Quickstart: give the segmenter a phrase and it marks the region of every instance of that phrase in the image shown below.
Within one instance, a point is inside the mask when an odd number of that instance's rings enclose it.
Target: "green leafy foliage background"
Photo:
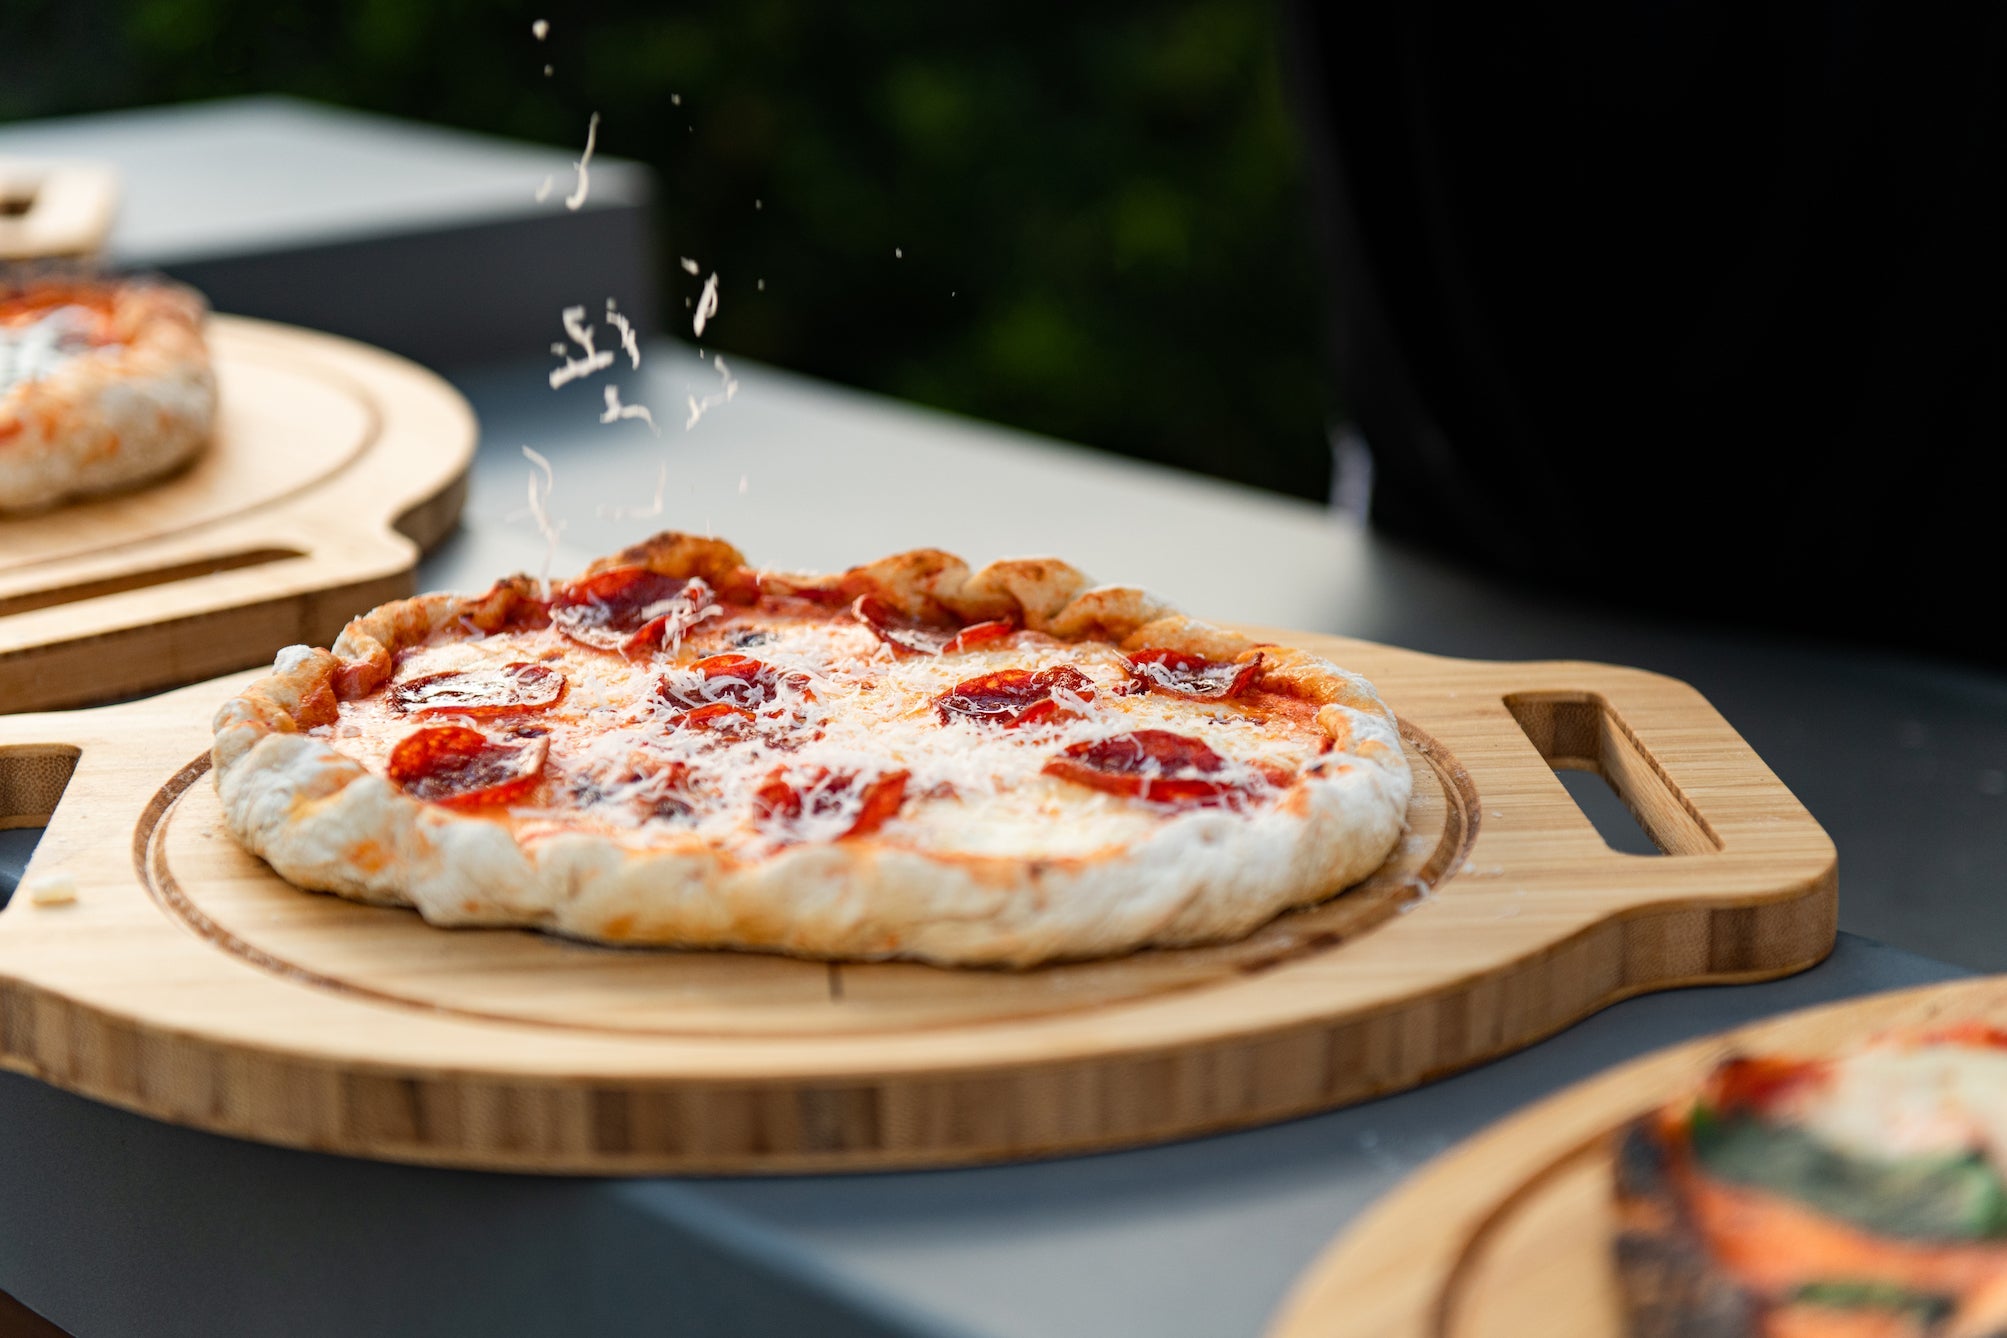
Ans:
[[[1322,498],[1327,485],[1321,303],[1302,160],[1283,92],[1277,11],[1262,0],[1171,0],[1085,5],[811,4],[801,0],[613,0],[567,8],[528,0],[346,0],[308,5],[257,0],[5,0],[0,5],[0,120],[258,92],[279,92],[577,148],[590,111],[601,113],[600,151],[651,162],[662,178],[664,312],[681,313],[698,285],[675,261],[689,255],[721,275],[723,311],[706,344],[925,403],[1287,492]],[[530,32],[538,17],[552,24],[542,44]]]

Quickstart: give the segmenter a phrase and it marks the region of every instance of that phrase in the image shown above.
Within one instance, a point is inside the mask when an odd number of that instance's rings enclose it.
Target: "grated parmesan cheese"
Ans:
[[[621,402],[619,391],[616,386],[610,384],[604,387],[605,408],[598,421],[603,424],[611,424],[626,419],[638,418],[646,422],[651,431],[659,436],[659,430],[649,409],[643,405],[626,405]]]
[[[600,121],[599,113],[595,112],[590,116],[587,139],[582,156],[576,163],[577,181],[574,191],[566,197],[564,203],[567,210],[576,211],[585,203],[589,190],[589,166],[595,150],[597,129]]]
[[[695,307],[693,322],[693,334],[701,337],[708,322],[717,315],[719,307],[719,276],[714,270],[706,280]]]
[[[854,824],[871,780],[895,771],[908,772],[905,806],[883,830],[884,838],[932,852],[1080,857],[1146,837],[1168,821],[1218,821],[1232,809],[1169,810],[1043,775],[1044,763],[1066,747],[1140,729],[1168,729],[1200,738],[1227,762],[1210,778],[1246,785],[1253,805],[1270,793],[1260,768],[1279,765],[1294,773],[1317,759],[1322,733],[1307,724],[1255,717],[1231,705],[1153,694],[1116,695],[1125,673],[1114,647],[1073,646],[1026,632],[954,654],[898,659],[862,623],[819,618],[741,623],[711,605],[682,644],[648,660],[633,661],[583,648],[553,629],[500,633],[476,642],[445,635],[400,657],[398,678],[524,661],[550,664],[569,680],[564,700],[536,721],[549,727],[551,807],[513,806],[508,819],[528,844],[586,826],[635,847],[694,841],[752,860],[792,843],[833,839]],[[937,716],[932,700],[965,679],[1007,668],[1042,669],[1062,664],[1079,668],[1099,687],[1090,702],[1068,695],[1079,716],[1017,731]],[[379,694],[343,707],[364,729],[339,749],[381,775],[391,747],[411,726]],[[743,653],[773,670],[751,697],[745,679],[705,676],[691,667],[698,659],[722,653]],[[748,704],[755,719],[721,730],[682,723],[690,704]],[[757,792],[776,775],[789,780],[802,799],[798,817],[768,813]]]

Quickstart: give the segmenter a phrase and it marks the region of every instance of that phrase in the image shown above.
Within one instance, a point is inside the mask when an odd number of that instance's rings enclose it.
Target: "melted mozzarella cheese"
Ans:
[[[0,324],[0,392],[46,378],[66,363],[92,351],[95,322],[89,313],[76,307],[59,307],[36,319],[17,325]]]
[[[1778,1112],[1803,1126],[1816,1139],[1839,1152],[1879,1160],[1921,1156],[1952,1156],[1976,1150],[1984,1151],[1995,1164],[2007,1170],[2007,1052],[1984,1046],[1940,1043],[1923,1045],[1890,1042],[1870,1047],[1833,1064],[1827,1081],[1808,1088]]]
[[[1226,762],[1210,779],[1246,786],[1248,805],[1272,801],[1275,794],[1262,769],[1297,771],[1316,760],[1326,736],[1311,721],[1254,713],[1239,704],[1112,691],[1126,680],[1119,651],[1103,643],[1070,644],[1023,632],[958,653],[898,658],[868,628],[847,618],[742,621],[730,617],[698,627],[673,651],[635,662],[579,645],[553,630],[470,637],[455,631],[400,656],[395,679],[522,661],[547,663],[566,674],[566,696],[550,711],[503,717],[400,716],[384,691],[344,706],[332,743],[380,775],[394,743],[419,725],[462,722],[501,737],[517,727],[549,729],[550,753],[541,800],[509,809],[509,821],[527,843],[587,826],[637,847],[693,840],[743,859],[759,859],[789,844],[838,838],[854,824],[871,780],[891,772],[908,772],[903,807],[877,834],[883,841],[938,854],[1066,859],[1092,856],[1144,839],[1184,812],[1043,775],[1044,764],[1070,745],[1143,729],[1162,729],[1200,739]],[[939,717],[934,700],[967,679],[1009,668],[1040,669],[1069,664],[1095,681],[1094,695],[1054,694],[1074,716],[1019,729]],[[771,668],[771,698],[753,707],[755,718],[708,729],[681,722],[687,707],[657,692],[664,681],[686,702],[743,702],[743,680],[704,677],[689,666],[717,654],[743,654]],[[801,795],[799,816],[776,815],[757,793],[778,775]]]

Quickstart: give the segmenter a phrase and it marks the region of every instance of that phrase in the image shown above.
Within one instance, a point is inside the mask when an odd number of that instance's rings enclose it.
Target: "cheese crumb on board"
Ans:
[[[28,886],[28,900],[32,905],[48,907],[71,905],[78,901],[78,888],[74,878],[68,874],[59,872],[39,876]]]

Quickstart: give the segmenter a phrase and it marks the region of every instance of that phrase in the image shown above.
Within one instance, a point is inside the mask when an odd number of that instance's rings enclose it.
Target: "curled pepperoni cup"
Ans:
[[[1147,689],[1190,698],[1220,700],[1238,697],[1259,681],[1263,671],[1264,657],[1258,653],[1244,663],[1213,661],[1199,655],[1163,648],[1152,648],[1139,651],[1125,659],[1125,669],[1132,679]]]
[[[389,778],[418,800],[467,807],[507,804],[528,793],[539,782],[548,753],[548,739],[542,735],[497,742],[473,728],[454,725],[424,727],[401,739],[390,752],[387,769]]]
[[[968,679],[935,698],[936,710],[943,724],[962,719],[1016,728],[1074,715],[1062,702],[1054,700],[1055,692],[1085,702],[1094,699],[1094,680],[1072,666],[1058,666],[1042,671],[1008,669]]]
[[[1016,624],[1007,620],[992,620],[967,625],[944,644],[941,652],[950,654],[964,652],[990,642],[1011,636],[1018,630]]]
[[[683,580],[667,577],[642,567],[616,567],[576,581],[561,589],[551,602],[551,623],[570,639],[594,648],[634,656],[647,655],[662,645],[677,643],[690,629],[721,612],[709,584],[698,578]]]
[[[1215,805],[1242,802],[1266,786],[1287,784],[1289,778],[1282,773],[1254,772],[1229,767],[1228,761],[1199,740],[1168,731],[1147,729],[1072,745],[1043,765],[1043,773],[1111,793],[1167,805]]]
[[[852,616],[865,625],[900,658],[923,655],[938,655],[959,633],[953,626],[927,624],[905,616],[880,597],[867,594],[858,597],[851,605]]]
[[[897,814],[903,805],[910,775],[904,770],[884,772],[864,782],[857,772],[840,772],[815,765],[793,773],[775,772],[755,791],[755,810],[761,819],[770,823],[796,821],[804,818],[825,819],[851,815],[852,819],[834,839],[871,835]]]
[[[396,710],[408,715],[460,714],[480,717],[542,711],[556,705],[567,688],[563,672],[542,663],[517,662],[499,666],[488,666],[430,674],[393,685],[391,699]]]

